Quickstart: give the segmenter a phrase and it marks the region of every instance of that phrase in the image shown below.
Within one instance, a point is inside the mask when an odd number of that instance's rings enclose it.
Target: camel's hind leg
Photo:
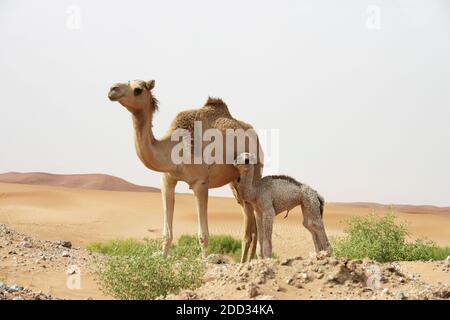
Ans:
[[[331,247],[328,240],[324,226],[323,221],[320,210],[319,201],[311,199],[311,201],[305,200],[302,206],[303,220],[303,224],[305,228],[309,230],[312,236],[316,252],[323,251],[331,251]]]
[[[262,252],[261,257],[264,258],[272,258],[272,242],[273,224],[274,218],[276,214],[274,209],[272,205],[264,207],[262,213],[258,212],[257,217],[257,221],[258,243]],[[258,219],[262,220],[259,223]]]

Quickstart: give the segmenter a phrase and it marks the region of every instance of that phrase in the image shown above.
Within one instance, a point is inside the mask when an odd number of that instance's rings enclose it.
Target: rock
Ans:
[[[63,251],[61,255],[63,257],[69,257],[70,255],[68,251]]]
[[[24,300],[24,298],[20,296],[16,297],[12,300]]]
[[[65,240],[61,240],[57,242],[59,243],[58,244],[62,246],[62,247],[69,248],[69,249],[72,248],[72,243],[69,241]]]
[[[220,254],[210,254],[207,258],[207,262],[214,264],[226,264],[230,263],[229,259],[225,256]]]
[[[297,257],[285,259],[280,262],[280,265],[285,266],[291,266],[294,261],[302,260],[304,259],[300,256]]]
[[[293,286],[299,289],[303,288],[303,284],[301,280],[299,278],[295,277],[289,277],[286,282],[288,285]]]
[[[15,285],[12,286],[7,289],[10,292],[15,292],[22,291],[24,288],[21,286],[15,284]]]
[[[2,282],[0,282],[0,290],[6,289],[7,288],[6,284],[5,284]]]
[[[401,291],[396,294],[396,298],[402,300],[406,300],[407,298],[408,297],[404,294],[405,293]]]
[[[445,259],[444,264],[446,266],[450,266],[450,256],[449,256]]]
[[[26,248],[32,248],[33,246],[32,241],[30,239],[26,238],[19,244],[23,247]]]
[[[334,282],[340,284],[344,284],[347,280],[351,278],[351,276],[349,270],[344,266],[346,265],[339,265],[341,266],[336,266],[330,273],[327,279],[330,282]]]
[[[261,294],[259,287],[253,284],[250,284],[247,289],[247,293],[249,298],[253,298]]]

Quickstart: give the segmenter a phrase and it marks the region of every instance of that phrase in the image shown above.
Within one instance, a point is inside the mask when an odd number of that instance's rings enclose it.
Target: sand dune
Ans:
[[[118,191],[141,192],[159,192],[159,189],[155,188],[137,185],[131,183],[123,179],[105,174],[72,174],[68,175],[43,173],[39,172],[24,173],[12,172],[0,174],[0,182],[37,185],[56,186],[72,188],[76,188],[96,190]]]

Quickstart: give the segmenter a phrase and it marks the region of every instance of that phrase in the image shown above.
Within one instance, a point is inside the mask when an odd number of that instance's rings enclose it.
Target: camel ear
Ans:
[[[150,80],[145,82],[145,86],[149,91],[153,89],[155,85],[155,80]]]

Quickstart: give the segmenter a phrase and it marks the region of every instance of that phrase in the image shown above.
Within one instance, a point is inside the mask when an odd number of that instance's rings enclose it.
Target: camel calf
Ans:
[[[242,153],[236,158],[235,165],[240,174],[238,189],[243,199],[251,204],[255,209],[256,213],[257,235],[258,246],[257,253],[260,258],[270,258],[272,254],[272,238],[273,220],[276,215],[287,210],[287,215],[291,209],[300,205],[302,209],[304,227],[310,231],[314,242],[316,253],[323,250],[332,251],[324,228],[322,217],[324,206],[324,200],[317,192],[307,185],[303,184],[288,176],[267,176],[257,181],[253,181],[254,171],[255,156],[248,153]]]

